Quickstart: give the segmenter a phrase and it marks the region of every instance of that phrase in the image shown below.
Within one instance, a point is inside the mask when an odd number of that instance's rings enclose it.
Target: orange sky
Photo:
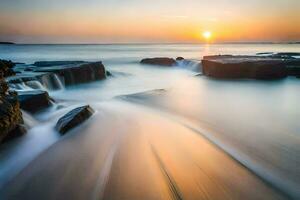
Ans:
[[[300,41],[300,0],[253,0],[249,1],[233,0],[179,0],[175,1],[169,0],[162,1],[156,0],[88,0],[84,1],[76,0],[23,0],[2,0],[0,8],[0,40],[7,40],[28,43],[65,43],[140,42],[204,42],[202,31],[211,31],[213,35],[212,41],[223,42],[271,41],[275,42]]]

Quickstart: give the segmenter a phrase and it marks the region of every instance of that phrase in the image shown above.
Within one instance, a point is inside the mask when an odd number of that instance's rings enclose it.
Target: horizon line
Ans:
[[[196,44],[205,45],[224,44],[300,44],[300,41],[290,41],[282,42],[262,41],[247,41],[235,42],[231,41],[227,42],[214,42],[210,43],[200,42],[119,42],[113,43],[115,42],[101,43],[54,43],[25,43],[5,42],[1,42],[0,40],[0,45],[160,45],[164,44],[168,45],[177,44]]]

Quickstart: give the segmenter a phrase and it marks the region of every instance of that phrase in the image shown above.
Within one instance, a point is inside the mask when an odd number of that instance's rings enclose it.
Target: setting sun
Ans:
[[[212,33],[210,31],[206,31],[202,33],[202,36],[207,40],[208,40],[212,37]]]

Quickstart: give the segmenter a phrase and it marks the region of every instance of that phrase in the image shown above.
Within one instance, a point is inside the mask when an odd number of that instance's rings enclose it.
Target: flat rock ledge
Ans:
[[[40,90],[35,90],[31,91],[22,91],[18,92],[18,101],[19,99],[21,109],[31,113],[35,113],[42,110],[47,108],[51,106],[52,105],[52,101],[48,93],[48,92]]]
[[[83,61],[38,61],[33,64],[33,65],[38,67],[42,67],[57,66],[69,65],[74,64],[82,64],[86,62]]]
[[[88,119],[93,115],[94,111],[89,105],[84,105],[86,106],[79,107],[75,109],[72,110],[65,115],[59,119],[55,127],[57,131],[64,135],[65,134],[70,130],[82,123]]]
[[[158,57],[154,58],[146,58],[141,60],[140,63],[143,64],[153,65],[170,66],[175,66],[177,64],[176,60],[172,58],[162,57]]]
[[[106,71],[104,65],[100,62],[90,62],[92,63],[74,64],[75,63],[68,65],[57,65],[49,67],[43,67],[51,64],[47,63],[41,64],[38,65],[45,65],[42,67],[37,67],[32,70],[35,72],[43,72],[54,73],[60,77],[63,81],[65,85],[65,86],[83,83],[86,83],[98,80],[101,80],[106,78]]]
[[[288,76],[300,76],[300,59],[292,58],[283,58],[264,56],[243,56],[221,55],[217,55],[215,56],[205,56],[202,61],[203,74],[207,76],[215,78],[228,79],[238,79],[242,78],[251,79],[260,79],[265,80],[276,79],[280,79],[284,78]]]

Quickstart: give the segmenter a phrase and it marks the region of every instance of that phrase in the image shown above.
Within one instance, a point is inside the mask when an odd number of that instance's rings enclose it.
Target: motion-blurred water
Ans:
[[[53,127],[58,117],[75,105],[89,103],[98,111],[97,115],[106,115],[101,110],[107,110],[105,106],[98,106],[103,102],[108,102],[109,107],[116,107],[123,117],[120,129],[134,132],[133,139],[141,137],[138,128],[146,132],[147,126],[146,117],[147,110],[137,111],[139,117],[133,119],[144,128],[131,126],[123,122],[131,113],[125,103],[120,105],[112,99],[121,95],[127,95],[159,89],[166,89],[159,92],[144,96],[128,97],[129,101],[144,105],[173,120],[178,120],[178,124],[182,124],[218,146],[252,171],[263,180],[290,197],[295,198],[300,197],[300,173],[299,169],[300,161],[300,108],[299,104],[300,94],[300,80],[292,77],[283,80],[273,81],[238,80],[232,81],[216,80],[207,78],[203,76],[195,76],[198,72],[190,66],[182,65],[172,68],[168,68],[139,65],[141,58],[161,56],[173,57],[182,56],[196,62],[201,60],[202,56],[213,54],[249,54],[253,55],[260,52],[300,52],[300,44],[221,44],[210,45],[166,44],[162,45],[156,44],[126,45],[0,45],[0,58],[30,64],[36,61],[55,60],[74,60],[95,61],[102,60],[105,66],[114,76],[106,80],[87,84],[78,85],[61,90],[49,90],[50,94],[60,105],[47,112],[34,116],[40,123],[30,131],[25,138],[16,142],[24,145],[15,149],[13,145],[0,149],[0,161],[3,161],[3,172],[0,165],[0,186],[4,184],[33,160],[42,150],[43,145],[30,149],[30,145],[36,141],[40,144],[46,143],[44,150],[54,143],[58,146],[62,146],[55,142],[60,139],[53,135]],[[81,133],[91,137],[96,135],[102,126],[100,119],[92,122],[91,128],[85,128]],[[153,146],[163,146],[163,140],[167,146],[166,134],[155,137]],[[188,133],[184,141],[184,130],[181,142],[186,142],[183,148],[188,148],[188,143],[193,143]],[[114,143],[113,152],[126,140],[119,135],[118,143]],[[184,149],[191,154],[206,150],[200,146],[195,146],[192,151]],[[107,118],[105,125],[116,126],[120,119],[114,118],[109,123]],[[176,171],[171,164],[166,161],[163,165],[176,175]],[[154,150],[156,157],[164,156],[163,148]],[[41,142],[43,137],[37,134],[38,130],[43,130],[46,142]],[[213,154],[207,154],[207,160],[219,159]],[[10,168],[13,162],[17,162],[18,167]],[[157,120],[155,126],[159,127],[162,120]],[[91,138],[87,139],[85,145],[92,143]],[[170,141],[177,136],[170,134]],[[191,165],[186,164],[185,168],[192,169]],[[86,147],[85,151],[96,151]],[[61,105],[65,109],[55,109]],[[163,132],[161,128],[153,131]],[[142,140],[144,145],[149,145],[146,141]],[[178,150],[177,155],[185,152]],[[170,130],[174,131],[174,127],[170,125]],[[56,150],[53,156],[60,153]],[[140,162],[145,161],[142,156]],[[131,158],[129,153],[127,160]],[[218,167],[222,168],[222,162]],[[179,186],[179,190],[185,188]],[[185,176],[182,170],[181,175]],[[240,182],[244,183],[241,177]]]

